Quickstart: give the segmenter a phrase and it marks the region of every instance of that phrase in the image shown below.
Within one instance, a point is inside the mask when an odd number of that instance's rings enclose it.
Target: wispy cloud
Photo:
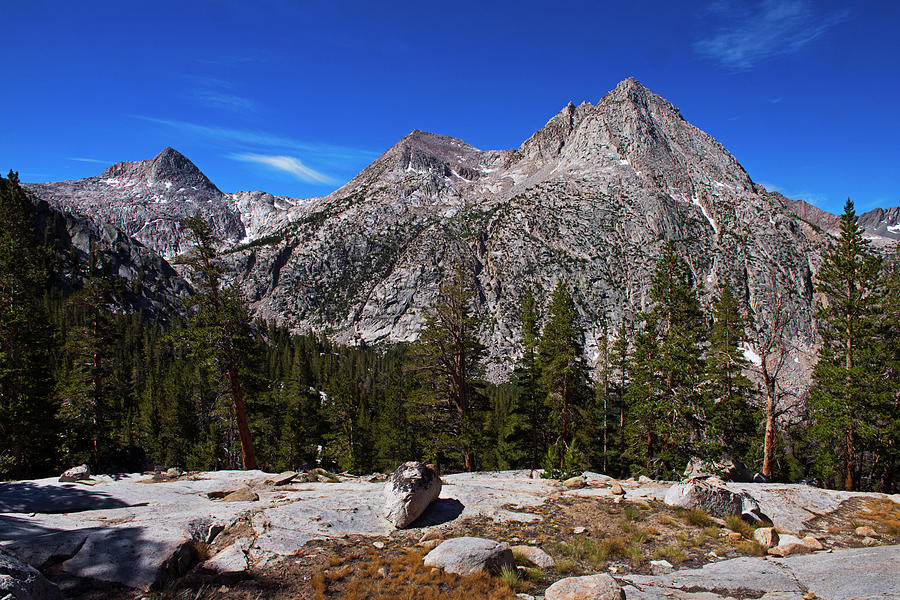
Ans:
[[[795,53],[849,16],[849,10],[823,12],[806,0],[765,0],[751,3],[738,0],[719,0],[708,5],[706,13],[713,16],[716,23],[710,36],[695,43],[694,48],[700,55],[713,59],[728,68],[738,71],[749,70],[762,61],[774,56]]]
[[[273,149],[314,154],[318,163],[341,168],[350,166],[357,168],[361,162],[373,160],[379,154],[367,150],[321,143],[308,142],[260,130],[249,130],[199,124],[177,120],[135,115],[138,119],[155,124],[173,128],[185,134],[210,139],[222,143],[240,144],[261,152],[269,152]]]
[[[238,95],[211,90],[200,90],[191,94],[191,97],[199,103],[211,108],[227,110],[240,113],[252,112],[256,110],[256,104],[253,100]]]
[[[777,104],[781,102],[784,99],[783,96],[777,96],[779,97],[772,98],[769,100],[770,104]]]
[[[80,157],[67,157],[67,160],[80,162],[101,164],[110,165],[115,161],[110,161],[92,158]]]
[[[242,154],[232,154],[227,157],[239,161],[261,164],[277,170],[291,174],[301,181],[308,183],[335,184],[335,180],[322,173],[308,167],[296,158],[289,156],[277,155],[276,156],[259,154],[246,153]]]

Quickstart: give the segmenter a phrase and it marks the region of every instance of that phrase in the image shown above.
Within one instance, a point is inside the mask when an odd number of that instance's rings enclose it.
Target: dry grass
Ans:
[[[679,516],[688,524],[698,527],[705,527],[713,525],[714,522],[708,513],[700,509],[691,509],[679,511]]]
[[[753,535],[754,527],[745,521],[738,515],[731,515],[725,518],[726,525],[730,530],[741,534],[746,539],[752,539]]]
[[[735,547],[740,553],[751,556],[765,556],[767,553],[766,549],[754,540],[750,539],[751,540],[743,540],[736,543]]]
[[[339,598],[343,600],[470,600],[474,598],[483,598],[487,600],[505,600],[513,598],[521,582],[517,573],[513,570],[498,577],[485,573],[462,577],[424,566],[422,551],[407,549],[390,555],[368,551],[362,556],[350,556],[355,561],[313,576],[311,586],[316,600],[329,600]]]
[[[685,552],[679,547],[671,544],[656,548],[652,554],[652,559],[655,560],[665,559],[674,564],[677,564],[685,561],[686,557]]]

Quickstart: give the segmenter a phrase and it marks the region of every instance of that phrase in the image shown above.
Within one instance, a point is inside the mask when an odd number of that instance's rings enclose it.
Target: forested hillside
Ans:
[[[101,470],[140,460],[142,448],[153,465],[201,469],[255,467],[275,471],[313,464],[359,473],[389,469],[413,457],[433,461],[446,470],[543,467],[557,477],[586,468],[619,476],[642,473],[675,478],[693,456],[717,458],[728,452],[774,479],[820,478],[826,485],[892,491],[900,484],[898,355],[900,276],[896,261],[870,255],[849,201],[842,219],[841,235],[828,254],[817,286],[825,298],[818,315],[823,340],[808,408],[799,411],[778,378],[785,359],[784,328],[789,318],[775,288],[761,318],[769,327],[750,331],[747,308],[727,285],[720,285],[711,312],[699,303],[697,284],[674,243],[669,243],[655,269],[649,307],[633,321],[600,332],[596,364],[586,363],[571,282],[559,281],[544,307],[529,290],[521,299],[515,369],[507,382],[489,384],[483,379],[485,350],[477,335],[480,325],[473,309],[473,265],[461,261],[444,276],[439,300],[427,313],[422,334],[415,344],[343,347],[313,335],[296,335],[272,323],[252,320],[239,288],[226,286],[212,234],[201,218],[183,223],[196,247],[182,259],[194,273],[195,288],[177,310],[162,312],[138,301],[124,302],[129,283],[103,266],[109,257],[98,252],[63,254],[38,224],[45,221],[12,172],[0,187],[0,478],[43,476],[84,461]]]

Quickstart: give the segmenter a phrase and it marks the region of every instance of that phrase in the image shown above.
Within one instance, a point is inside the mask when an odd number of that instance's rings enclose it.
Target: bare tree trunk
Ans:
[[[235,368],[231,367],[226,370],[230,383],[232,395],[234,411],[241,443],[242,459],[243,470],[258,469],[255,453],[247,419],[241,382]]]
[[[763,470],[763,475],[771,479],[772,475],[775,456],[774,442],[775,428],[775,387],[774,383],[763,364],[763,375],[767,392],[765,419],[764,455]]]

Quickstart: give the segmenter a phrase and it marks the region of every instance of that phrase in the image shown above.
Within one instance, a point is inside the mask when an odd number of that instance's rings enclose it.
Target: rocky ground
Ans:
[[[591,472],[568,485],[532,477],[528,471],[444,475],[440,498],[408,528],[397,529],[382,517],[384,478],[303,474],[292,479],[256,471],[225,471],[189,474],[98,476],[82,482],[61,483],[56,479],[0,483],[0,547],[44,572],[70,598],[293,598],[463,597],[512,598],[516,592],[539,597],[558,579],[597,573],[611,573],[628,598],[827,598],[900,598],[900,496],[822,490],[802,485],[768,484],[727,484],[731,490],[749,492],[786,542],[812,535],[823,550],[802,546],[784,558],[772,556],[754,540],[752,527],[736,518],[721,520],[701,511],[670,508],[662,501],[672,483],[645,480],[617,482]],[[425,567],[422,557],[442,540],[469,535],[510,544],[519,568],[518,576],[459,576]],[[541,548],[552,563],[543,561],[533,549]]]

